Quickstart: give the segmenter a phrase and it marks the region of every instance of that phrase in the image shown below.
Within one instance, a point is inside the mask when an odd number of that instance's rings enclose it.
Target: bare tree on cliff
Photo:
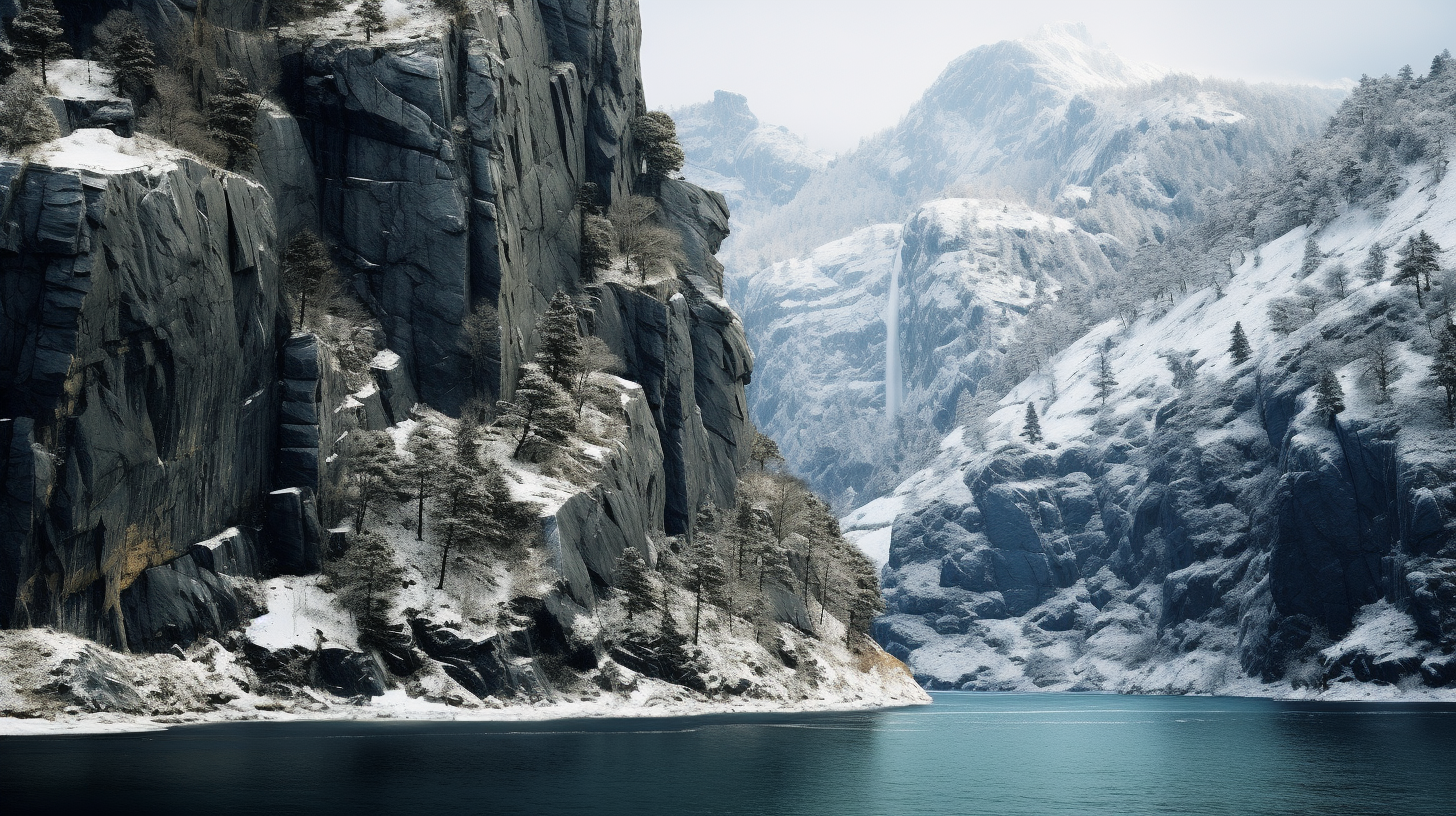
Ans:
[[[1113,373],[1108,354],[1111,343],[1111,338],[1098,349],[1098,373],[1094,382],[1094,386],[1101,405],[1105,407],[1108,398],[1113,392],[1118,383]]]
[[[47,67],[51,60],[69,58],[72,54],[70,46],[66,43],[62,17],[50,0],[31,0],[26,9],[11,21],[9,36],[17,59],[24,63],[38,65],[42,85],[48,85]]]
[[[595,336],[589,336],[583,339],[573,370],[572,392],[575,398],[578,417],[582,412],[592,390],[590,378],[597,373],[614,373],[622,370],[622,362],[610,349],[606,342]]]
[[[1456,427],[1456,327],[1448,324],[1440,334],[1439,346],[1432,363],[1431,376],[1435,383],[1445,391],[1445,414],[1449,426]]]
[[[217,79],[217,91],[209,98],[208,113],[208,126],[214,137],[225,148],[227,155],[225,169],[245,172],[251,168],[253,152],[257,149],[254,141],[256,120],[260,104],[260,98],[252,92],[246,79],[236,71],[229,69],[219,72]]]
[[[681,236],[675,231],[656,223],[657,204],[652,198],[644,196],[632,196],[617,200],[611,207],[608,216],[618,240],[618,246],[625,259],[625,271],[630,274],[635,271],[639,276],[640,283],[646,283],[649,275],[683,261]]]

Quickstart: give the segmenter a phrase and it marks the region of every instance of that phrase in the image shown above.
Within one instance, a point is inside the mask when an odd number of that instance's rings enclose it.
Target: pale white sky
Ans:
[[[1393,73],[1408,62],[1421,74],[1444,47],[1456,50],[1456,0],[1239,0],[1094,2],[1087,0],[640,0],[644,31],[642,60],[649,106],[674,107],[710,99],[715,88],[744,93],[760,119],[796,130],[816,147],[834,152],[850,149],[863,137],[894,124],[952,59],[979,45],[1028,35],[1047,22],[1076,19],[1128,61],[1147,62],[1202,76],[1331,84],[1369,74]]]

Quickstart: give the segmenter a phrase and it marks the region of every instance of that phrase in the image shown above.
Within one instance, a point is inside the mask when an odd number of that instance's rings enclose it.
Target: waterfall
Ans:
[[[894,254],[889,294],[885,317],[887,333],[885,377],[886,415],[888,419],[893,420],[899,411],[903,393],[899,343],[900,278],[902,269],[903,243]]]

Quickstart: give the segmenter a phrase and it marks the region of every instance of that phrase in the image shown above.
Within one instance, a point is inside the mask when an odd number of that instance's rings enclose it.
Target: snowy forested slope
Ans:
[[[938,458],[879,505],[899,513],[892,526],[886,589],[892,612],[877,625],[879,639],[933,686],[974,688],[1099,688],[1131,691],[1384,694],[1367,682],[1391,683],[1407,693],[1456,681],[1453,649],[1456,440],[1433,369],[1450,321],[1456,284],[1449,272],[1435,274],[1424,291],[1397,276],[1401,250],[1424,230],[1442,247],[1456,246],[1456,187],[1443,179],[1452,79],[1439,58],[1430,77],[1371,79],[1341,111],[1323,140],[1300,150],[1285,168],[1244,184],[1202,234],[1204,248],[1247,242],[1230,272],[1102,322],[1009,391],[989,418],[970,420],[943,440]],[[1241,365],[1229,351],[1235,323],[1247,336],[1253,355]],[[1024,438],[1028,403],[1038,412],[1044,441]],[[861,523],[861,535],[884,535],[883,528]],[[1361,180],[1338,190],[1335,178]]]

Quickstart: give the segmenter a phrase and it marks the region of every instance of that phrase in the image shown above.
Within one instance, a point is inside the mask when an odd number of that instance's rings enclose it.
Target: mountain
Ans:
[[[1440,247],[1456,246],[1456,188],[1446,175],[1446,147],[1456,127],[1443,102],[1456,84],[1449,58],[1437,57],[1429,76],[1367,78],[1329,123],[1324,140],[1297,149],[1280,165],[1240,186],[1215,208],[1196,245],[1207,255],[1239,239],[1247,248],[1225,272],[1177,297],[1102,321],[1008,391],[984,419],[971,415],[942,441],[929,465],[845,520],[859,538],[890,539],[884,583],[891,611],[877,623],[876,636],[932,687],[1006,690],[1073,689],[1202,694],[1415,695],[1456,682],[1453,648],[1456,442],[1435,363],[1456,354],[1448,307],[1456,282],[1444,271],[1426,284],[1399,276],[1397,259],[1424,234]],[[1027,405],[1039,412],[1043,442],[1024,438]],[[1236,325],[1252,347],[1247,363],[1230,352]]]
[[[1342,93],[1306,87],[1263,85],[1192,77],[1128,63],[1094,40],[1081,24],[1055,24],[1029,38],[978,47],[952,62],[897,126],[870,139],[807,183],[797,197],[735,238],[734,255],[743,269],[795,256],[872,223],[902,221],[919,205],[937,198],[963,196],[1017,199],[1071,220],[1090,233],[1115,235],[1127,255],[1146,240],[1161,241],[1171,226],[1195,213],[1201,193],[1224,188],[1249,168],[1260,166],[1316,134]]]
[[[750,223],[765,211],[790,201],[813,175],[823,171],[829,162],[825,156],[809,148],[801,138],[784,127],[761,123],[751,110],[744,96],[721,90],[716,92],[712,101],[669,111],[677,125],[679,139],[688,159],[682,173],[693,183],[723,193],[739,224]]]
[[[996,352],[1034,304],[1067,286],[1084,286],[1111,271],[1097,241],[1064,219],[1043,215],[1022,205],[950,198],[925,205],[904,225],[882,225],[863,229],[808,256],[768,267],[746,278],[745,324],[759,362],[750,402],[756,425],[777,439],[794,472],[809,480],[845,510],[894,488],[894,474],[907,423],[953,425],[958,396],[985,373],[998,358]]]
[[[751,434],[743,393],[754,366],[740,320],[723,298],[717,251],[730,226],[724,198],[680,180],[645,176],[633,122],[641,112],[638,6],[630,0],[539,0],[448,12],[423,0],[388,5],[387,29],[365,37],[348,8],[158,2],[65,4],[67,37],[84,52],[99,22],[135,5],[140,25],[161,52],[154,101],[141,109],[108,85],[105,67],[78,60],[53,64],[56,94],[15,75],[6,105],[32,105],[55,126],[28,134],[25,152],[0,157],[5,216],[0,222],[0,660],[0,716],[56,719],[68,724],[303,717],[482,716],[501,706],[557,706],[556,712],[615,714],[626,709],[867,705],[925,701],[906,671],[866,636],[880,603],[873,567],[824,522],[825,505],[783,476],[749,469]],[[683,250],[639,271],[610,243],[583,261],[583,228],[616,229],[599,212],[627,198],[646,210]],[[226,145],[201,126],[197,99],[247,113]],[[796,510],[774,513],[770,494]]]
[[[1086,327],[1087,317],[1041,326],[1034,342],[1011,342],[1040,307],[1060,300],[1082,304],[1084,314],[1104,312],[1124,288],[1112,273],[1134,265],[1140,248],[1159,246],[1207,216],[1205,201],[1320,130],[1337,97],[1317,89],[1203,80],[1127,63],[1093,42],[1083,26],[1067,24],[1046,27],[1033,38],[979,47],[953,62],[896,127],[872,139],[809,179],[793,200],[756,218],[728,243],[725,258],[753,348],[765,360],[748,395],[753,420],[784,441],[789,466],[846,511],[889,491],[930,457],[939,439],[953,426],[959,405],[980,393],[980,382],[1008,360],[1034,367]],[[859,253],[839,265],[886,293],[877,300],[847,291],[834,293],[836,308],[852,297],[859,326],[835,329],[833,345],[785,327],[809,325],[811,305],[823,292],[815,258]],[[891,359],[895,411],[868,385],[854,385],[854,395],[826,396],[866,380],[883,326],[893,321],[899,335]],[[902,241],[897,251],[854,241],[855,230],[876,222],[898,225]],[[802,251],[806,242],[837,239],[802,256],[755,270],[753,262]],[[795,351],[793,363],[779,361],[773,350],[787,337]],[[925,213],[957,211],[966,198],[979,202],[956,219]],[[887,296],[897,268],[903,275],[897,298]],[[1020,214],[995,227],[997,208]],[[1022,287],[1007,299],[1004,286]]]

